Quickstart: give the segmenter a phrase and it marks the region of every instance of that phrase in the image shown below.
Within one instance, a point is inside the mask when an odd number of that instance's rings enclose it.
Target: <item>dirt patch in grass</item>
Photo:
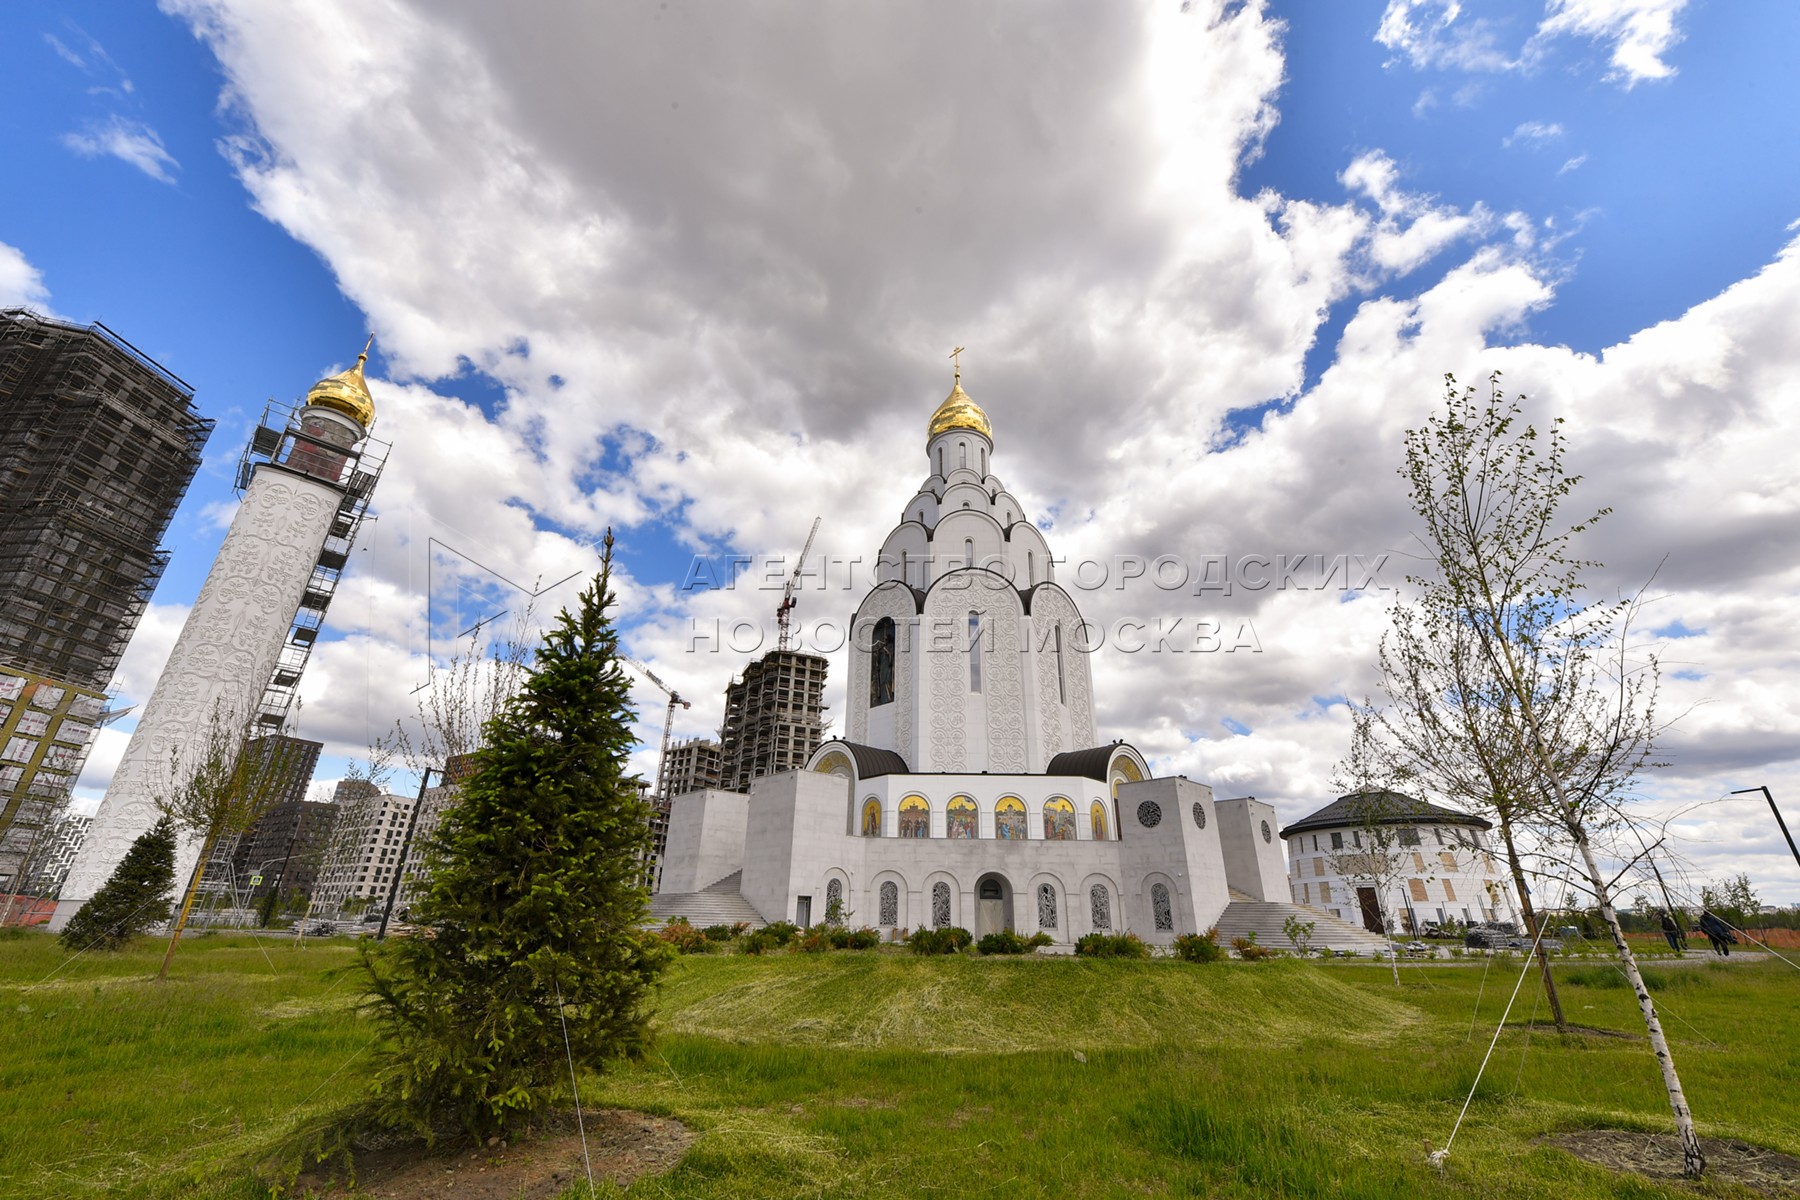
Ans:
[[[342,1171],[307,1173],[295,1180],[295,1195],[332,1200],[345,1197],[420,1200],[548,1200],[586,1178],[581,1137],[572,1112],[551,1127],[515,1143],[471,1148],[468,1144],[427,1146],[417,1142],[356,1153],[353,1184]],[[624,1187],[640,1176],[669,1170],[693,1142],[695,1134],[677,1120],[626,1110],[603,1109],[583,1111],[588,1155],[595,1182],[610,1180]]]
[[[1681,1180],[1684,1163],[1678,1137],[1673,1133],[1651,1133],[1617,1130],[1585,1130],[1544,1137],[1544,1142],[1564,1150],[1585,1161],[1620,1171],[1629,1171],[1657,1180]],[[1767,1196],[1800,1196],[1800,1157],[1733,1140],[1701,1138],[1701,1147],[1706,1159],[1705,1179],[1735,1183]]]

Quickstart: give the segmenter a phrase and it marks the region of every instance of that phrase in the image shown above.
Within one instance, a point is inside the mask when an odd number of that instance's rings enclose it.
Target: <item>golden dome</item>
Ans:
[[[366,433],[373,425],[375,409],[363,372],[363,366],[368,356],[366,347],[352,368],[316,383],[308,393],[307,406],[320,406],[340,413],[354,420]]]
[[[958,382],[932,416],[928,426],[928,440],[953,429],[967,429],[975,431],[992,440],[991,426],[984,412],[963,390]]]

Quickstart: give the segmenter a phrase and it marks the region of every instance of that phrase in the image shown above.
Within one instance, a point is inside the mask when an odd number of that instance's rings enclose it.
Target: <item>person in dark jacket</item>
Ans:
[[[1730,946],[1736,942],[1735,936],[1728,924],[1709,910],[1705,910],[1700,917],[1699,928],[1708,938],[1715,953],[1725,957],[1730,955]]]
[[[1664,910],[1661,916],[1661,930],[1673,951],[1679,954],[1682,950],[1682,931],[1670,911]]]

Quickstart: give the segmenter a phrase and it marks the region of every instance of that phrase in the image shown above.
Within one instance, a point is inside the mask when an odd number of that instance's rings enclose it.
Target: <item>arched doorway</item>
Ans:
[[[1004,877],[997,874],[987,874],[978,879],[975,886],[976,896],[976,928],[973,932],[977,938],[1013,928],[1013,901],[1012,890]]]

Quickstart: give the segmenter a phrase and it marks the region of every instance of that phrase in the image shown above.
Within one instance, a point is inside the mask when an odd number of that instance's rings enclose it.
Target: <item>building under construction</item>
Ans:
[[[107,685],[169,559],[159,544],[198,466],[213,424],[195,411],[191,388],[102,325],[73,325],[14,308],[0,312],[0,670],[15,682],[4,686],[7,762],[0,769],[0,880],[18,875],[44,827],[60,812],[83,762]]]
[[[802,768],[823,739],[824,692],[828,663],[824,657],[777,648],[750,666],[727,686],[721,742],[720,785],[727,790],[748,791],[752,779]]]
[[[671,744],[663,765],[666,799],[705,788],[718,788],[721,782],[722,760],[722,748],[719,742],[708,739],[691,739]]]

